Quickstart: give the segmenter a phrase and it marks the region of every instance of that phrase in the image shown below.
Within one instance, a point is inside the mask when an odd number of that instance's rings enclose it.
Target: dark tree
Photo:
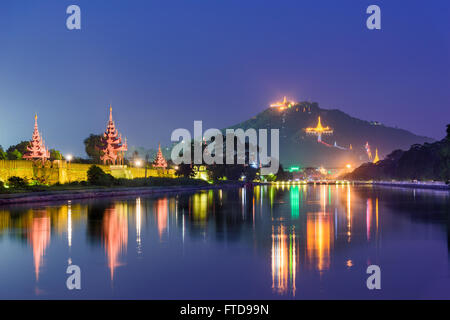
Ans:
[[[102,142],[102,135],[100,135],[90,134],[90,136],[84,140],[85,150],[86,153],[91,160],[95,163],[100,163],[101,150]]]
[[[0,146],[0,160],[6,160],[7,158],[7,153],[5,152],[4,151],[1,145]]]
[[[14,150],[7,153],[7,159],[10,160],[18,160],[22,159],[23,154],[21,153],[16,149],[14,149]]]
[[[88,170],[87,174],[88,180],[88,181],[91,185],[102,186],[110,186],[114,184],[114,177],[111,175],[106,173],[99,167],[95,165],[92,165]]]
[[[11,153],[15,151],[13,150],[16,150],[22,154],[22,155],[27,152],[27,147],[29,146],[30,142],[28,141],[23,141],[18,144],[14,145],[12,145],[7,149],[7,153]]]
[[[292,173],[285,171],[282,165],[280,163],[279,168],[279,169],[276,176],[277,176],[276,180],[279,181],[284,181],[291,180],[292,178]]]
[[[189,164],[185,164],[183,163],[179,165],[178,164],[178,168],[176,171],[176,175],[180,177],[190,178],[194,177],[195,173],[193,169],[193,166]]]
[[[63,157],[61,152],[57,150],[53,149],[51,149],[49,150],[50,154],[50,159],[51,161],[56,160],[63,160]]]

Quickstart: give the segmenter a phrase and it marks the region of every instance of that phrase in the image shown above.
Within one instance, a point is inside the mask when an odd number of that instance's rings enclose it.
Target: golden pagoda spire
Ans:
[[[375,164],[380,161],[378,154],[378,150],[376,147],[376,152],[375,157],[373,161],[374,164],[375,162]]]
[[[321,122],[321,118],[319,115],[318,120],[318,126],[317,124],[316,130],[323,130],[323,128]]]
[[[318,141],[321,142],[322,136],[323,135],[329,135],[333,134],[333,129],[328,126],[324,127],[322,126],[321,122],[321,118],[319,115],[318,119],[318,123],[316,127],[314,129],[313,127],[309,127],[304,129],[307,134],[316,135],[318,136]]]

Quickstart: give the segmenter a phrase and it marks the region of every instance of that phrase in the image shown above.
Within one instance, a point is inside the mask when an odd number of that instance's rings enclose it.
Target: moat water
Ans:
[[[0,207],[0,298],[51,299],[55,298],[70,299],[121,298],[138,299],[359,299],[450,298],[449,244],[450,240],[450,192],[442,191],[364,186],[258,186],[252,189],[232,189],[201,191],[189,194],[169,194],[157,197],[134,197]],[[66,281],[69,276],[66,272],[69,265],[79,266],[81,271],[81,290],[67,290]],[[378,265],[380,269],[381,290],[368,290],[366,283],[369,276],[366,272],[368,265]]]

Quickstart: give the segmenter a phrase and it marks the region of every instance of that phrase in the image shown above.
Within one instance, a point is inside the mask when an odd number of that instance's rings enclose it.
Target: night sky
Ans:
[[[205,128],[213,127],[222,128],[250,118],[284,95],[294,99],[317,101],[322,108],[337,108],[363,120],[375,120],[438,139],[445,135],[445,126],[450,120],[450,0],[421,1],[297,0],[158,0],[85,0],[1,0],[0,5],[0,145],[5,147],[31,138],[35,112],[39,114],[39,123],[48,147],[84,156],[83,139],[91,133],[100,133],[105,130],[109,102],[113,105],[114,116],[119,129],[132,145],[150,148],[169,143],[172,130],[182,127],[193,131],[193,120],[203,120]],[[372,4],[380,5],[382,12],[382,31],[371,31],[366,28],[366,8]],[[81,6],[82,31],[69,31],[66,27],[66,9],[71,3]]]

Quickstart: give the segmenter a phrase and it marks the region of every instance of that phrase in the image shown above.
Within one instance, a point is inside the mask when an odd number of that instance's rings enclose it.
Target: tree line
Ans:
[[[437,180],[449,183],[450,179],[450,124],[447,124],[446,137],[440,141],[432,143],[418,144],[412,145],[408,151],[396,150],[392,152],[384,159],[375,164],[371,163],[364,164],[345,177],[350,179],[361,180],[382,180],[387,179],[410,180]]]

